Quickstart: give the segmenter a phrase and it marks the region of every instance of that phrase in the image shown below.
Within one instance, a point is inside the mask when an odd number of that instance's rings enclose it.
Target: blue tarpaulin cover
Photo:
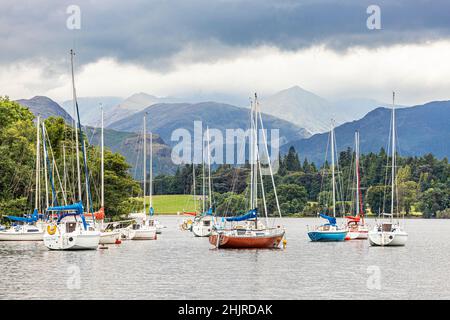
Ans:
[[[234,221],[243,221],[247,220],[254,219],[256,218],[258,214],[257,213],[257,209],[252,209],[245,214],[240,216],[234,217],[225,218],[227,219],[225,220],[229,222]]]
[[[328,216],[324,214],[320,213],[319,216],[327,220],[328,220],[330,225],[336,225],[336,218]]]
[[[84,228],[87,229],[87,224],[83,214],[83,206],[81,202],[80,202],[69,205],[63,206],[56,206],[47,208],[47,211],[69,211],[69,213],[61,214],[58,217],[58,223],[65,217],[67,216],[80,215],[83,223]]]
[[[39,215],[37,210],[36,208],[31,216],[32,217],[26,217],[8,216],[4,216],[7,218],[12,221],[17,221],[27,223],[31,223],[35,222],[39,219]]]

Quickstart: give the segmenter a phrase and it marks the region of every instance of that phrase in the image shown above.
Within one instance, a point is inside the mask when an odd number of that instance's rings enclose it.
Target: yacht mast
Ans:
[[[334,140],[335,142],[334,133],[334,123],[332,120],[331,131],[331,150],[332,170],[332,187],[333,207],[333,217],[336,217],[336,196],[335,171],[335,153],[334,148],[335,150]]]
[[[254,190],[253,192],[254,186],[253,182],[254,180],[254,168],[253,164],[254,160],[254,126],[253,111],[254,105],[252,100],[251,99],[250,110],[250,131],[249,152],[250,172],[250,207],[249,209],[251,210],[255,208],[254,203]]]
[[[193,191],[194,207],[194,211],[197,212],[197,208],[196,203],[197,205],[196,198],[196,184],[195,169],[195,165],[193,160],[192,162],[192,166],[193,182]]]
[[[212,208],[212,193],[211,174],[211,168],[210,149],[210,141],[209,128],[207,125],[207,144],[208,162],[208,192],[209,204],[209,208]]]
[[[149,189],[150,197],[150,214],[153,214],[153,204],[152,200],[153,188],[153,134],[151,130],[150,133],[150,169],[149,167],[150,173]]]
[[[205,212],[206,210],[206,200],[205,196],[206,190],[206,180],[205,173],[206,175],[205,168],[205,161],[204,156],[205,158],[204,149],[204,142],[202,139],[202,199],[202,211]]]
[[[144,196],[143,200],[144,214],[146,213],[146,161],[146,119],[147,113],[144,114],[143,123],[143,129],[144,127],[143,136],[143,190]]]
[[[104,208],[104,112],[102,104],[101,107],[101,208]]]
[[[253,114],[253,118],[252,120],[254,124],[254,136],[253,134],[254,140],[254,169],[253,174],[254,182],[254,202],[255,202],[254,206],[257,210],[258,204],[258,189],[257,185],[258,177],[258,165],[259,161],[258,156],[258,124],[256,120],[257,120],[257,93],[255,93],[255,97]],[[259,228],[258,227],[258,215],[256,215],[255,222],[255,229]]]
[[[37,128],[36,137],[37,137],[36,146],[36,186],[35,205],[35,209],[39,211],[40,185],[40,117],[38,114],[37,119],[37,125],[36,123]]]
[[[393,98],[392,107],[392,148],[391,153],[392,151],[391,158],[392,156],[391,173],[391,220],[393,219],[394,211],[394,198],[395,192],[394,187],[395,189],[396,172],[395,168],[396,158],[396,154],[395,150],[396,146],[396,141],[395,120],[395,92],[393,92],[392,100]]]
[[[75,54],[73,50],[71,48],[70,52],[71,58],[71,70],[72,86],[73,102],[74,122],[75,136],[76,144],[75,142],[76,154],[77,173],[78,189],[78,199],[81,203],[82,200],[81,181],[80,163],[79,156],[79,148],[78,125],[78,120],[76,109],[77,109],[75,81],[74,80],[74,69],[73,58]]]

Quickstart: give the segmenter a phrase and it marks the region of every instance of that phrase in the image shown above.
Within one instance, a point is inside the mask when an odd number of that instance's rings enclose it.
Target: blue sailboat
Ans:
[[[326,215],[322,213],[318,215],[322,218],[327,220],[329,222],[319,226],[313,231],[308,232],[308,235],[311,241],[344,241],[348,231],[339,228],[336,224],[336,218],[332,217]]]
[[[333,217],[320,213],[319,216],[324,219],[328,221],[327,223],[317,226],[311,231],[308,230],[308,235],[312,242],[319,241],[323,242],[336,241],[344,241],[348,233],[347,229],[340,228],[336,223],[336,190],[335,167],[335,146],[334,127],[333,124],[330,132],[331,148],[331,154],[332,184],[332,189]]]

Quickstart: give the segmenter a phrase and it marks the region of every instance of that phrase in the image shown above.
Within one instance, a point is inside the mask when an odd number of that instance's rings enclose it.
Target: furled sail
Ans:
[[[257,210],[256,208],[249,211],[245,214],[240,216],[234,217],[230,217],[226,218],[226,221],[230,222],[233,221],[243,221],[257,218],[258,214],[257,215]]]
[[[329,224],[332,225],[336,225],[336,218],[328,216],[324,214],[320,213],[319,216],[324,219],[328,220]]]

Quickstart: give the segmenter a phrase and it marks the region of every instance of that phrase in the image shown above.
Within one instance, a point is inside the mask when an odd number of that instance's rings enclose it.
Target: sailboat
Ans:
[[[146,190],[147,188],[147,174],[146,170],[147,160],[147,154],[146,141],[147,137],[146,130],[146,119],[147,115],[145,112],[143,122],[143,192],[144,190],[143,199],[143,212],[131,213],[130,212],[129,217],[136,221],[126,229],[127,237],[131,240],[157,240],[156,231],[157,233],[156,227],[151,219],[147,215],[146,210],[147,206],[147,202],[146,198],[147,194]],[[153,208],[150,203],[149,213],[151,216]]]
[[[394,214],[397,213],[397,219],[399,215],[398,208],[397,188],[396,167],[396,127],[395,123],[396,119],[395,114],[395,92],[393,92],[393,97],[391,121],[391,136],[392,140],[391,153],[391,204],[390,213],[382,213],[382,222],[377,222],[373,229],[368,232],[370,246],[404,246],[408,239],[408,233],[403,228],[398,220],[394,222]],[[397,207],[396,203],[395,199],[397,199]]]
[[[0,232],[0,241],[42,241],[44,232],[45,223],[42,219],[42,215],[39,214],[40,186],[39,188],[40,182],[40,118],[38,115],[36,124],[37,128],[36,153],[36,171],[35,182],[36,186],[35,201],[35,208],[33,214],[25,217],[11,216],[4,216],[12,222],[19,223],[7,228],[3,228]]]
[[[101,111],[101,207],[99,211],[94,216],[98,221],[98,225],[101,233],[100,236],[99,244],[115,244],[120,243],[121,231],[116,229],[114,230],[110,224],[105,224],[104,221],[105,214],[104,213],[104,192],[105,188],[104,177],[104,112],[102,106]]]
[[[360,186],[360,179],[359,158],[360,154],[359,147],[359,132],[355,130],[355,187],[356,185],[354,197],[355,201],[355,215],[346,216],[347,231],[348,231],[347,235],[346,240],[361,239],[368,239],[368,231],[369,229],[365,222],[364,215],[364,210],[362,200],[362,196]]]
[[[166,227],[158,220],[154,218],[155,212],[153,205],[153,134],[154,133],[150,132],[150,170],[149,179],[150,177],[149,186],[149,220],[148,222],[150,226],[154,226],[156,229],[156,234],[161,234],[163,229]]]
[[[84,209],[82,203],[81,182],[81,178],[79,158],[79,144],[82,148],[85,173],[86,195],[86,207],[89,214],[90,208],[90,199],[89,176],[83,132],[81,126],[79,111],[76,94],[73,63],[74,51],[70,49],[71,61],[72,87],[74,108],[76,113],[76,125],[74,127],[76,140],[75,143],[77,165],[78,191],[79,202],[72,204],[67,204],[59,207],[56,202],[56,196],[53,183],[52,184],[53,195],[52,206],[47,207],[47,212],[52,213],[52,217],[57,217],[47,227],[44,234],[44,245],[51,250],[93,250],[97,249],[100,238],[100,232],[95,227],[95,218],[92,222],[92,225],[87,222],[84,215]],[[45,136],[45,129],[43,126],[43,135]],[[44,149],[45,147],[45,138],[44,139]]]
[[[213,219],[212,196],[211,171],[210,149],[209,140],[210,140],[209,133],[209,128],[207,128],[207,143],[208,175],[208,197],[209,207],[206,211],[205,184],[205,166],[203,165],[203,199],[203,212],[195,217],[192,226],[192,230],[193,234],[197,237],[209,237],[212,232],[214,220]]]
[[[347,230],[342,228],[336,224],[336,188],[335,165],[335,140],[334,123],[330,129],[331,155],[332,187],[332,201],[333,205],[332,209],[333,215],[332,217],[322,213],[319,214],[319,217],[327,221],[326,223],[316,226],[310,232],[308,229],[308,235],[311,241],[315,242],[316,241],[324,242],[335,241],[344,241],[347,235]]]
[[[216,226],[209,239],[210,244],[218,248],[228,248],[232,249],[245,248],[278,248],[285,235],[285,229],[281,226],[269,227],[268,211],[264,189],[261,158],[261,154],[258,149],[259,139],[258,125],[259,123],[264,146],[264,150],[267,160],[278,213],[281,219],[281,213],[268,149],[266,136],[258,103],[257,95],[255,93],[255,101],[251,104],[250,119],[250,161],[251,165],[250,186],[250,208],[245,214],[238,216],[227,217],[224,223],[230,223],[231,227],[223,226]],[[261,201],[265,216],[266,226],[261,221],[258,205]],[[258,189],[258,180],[261,182]],[[261,198],[257,198],[260,194]]]
[[[193,196],[194,210],[192,211],[187,211],[183,209],[183,212],[182,212],[184,216],[194,217],[198,215],[197,209],[196,188],[196,171],[194,161],[192,161],[192,190]],[[193,222],[192,218],[188,218],[181,223],[180,228],[181,230],[186,231],[192,231],[192,226]]]

